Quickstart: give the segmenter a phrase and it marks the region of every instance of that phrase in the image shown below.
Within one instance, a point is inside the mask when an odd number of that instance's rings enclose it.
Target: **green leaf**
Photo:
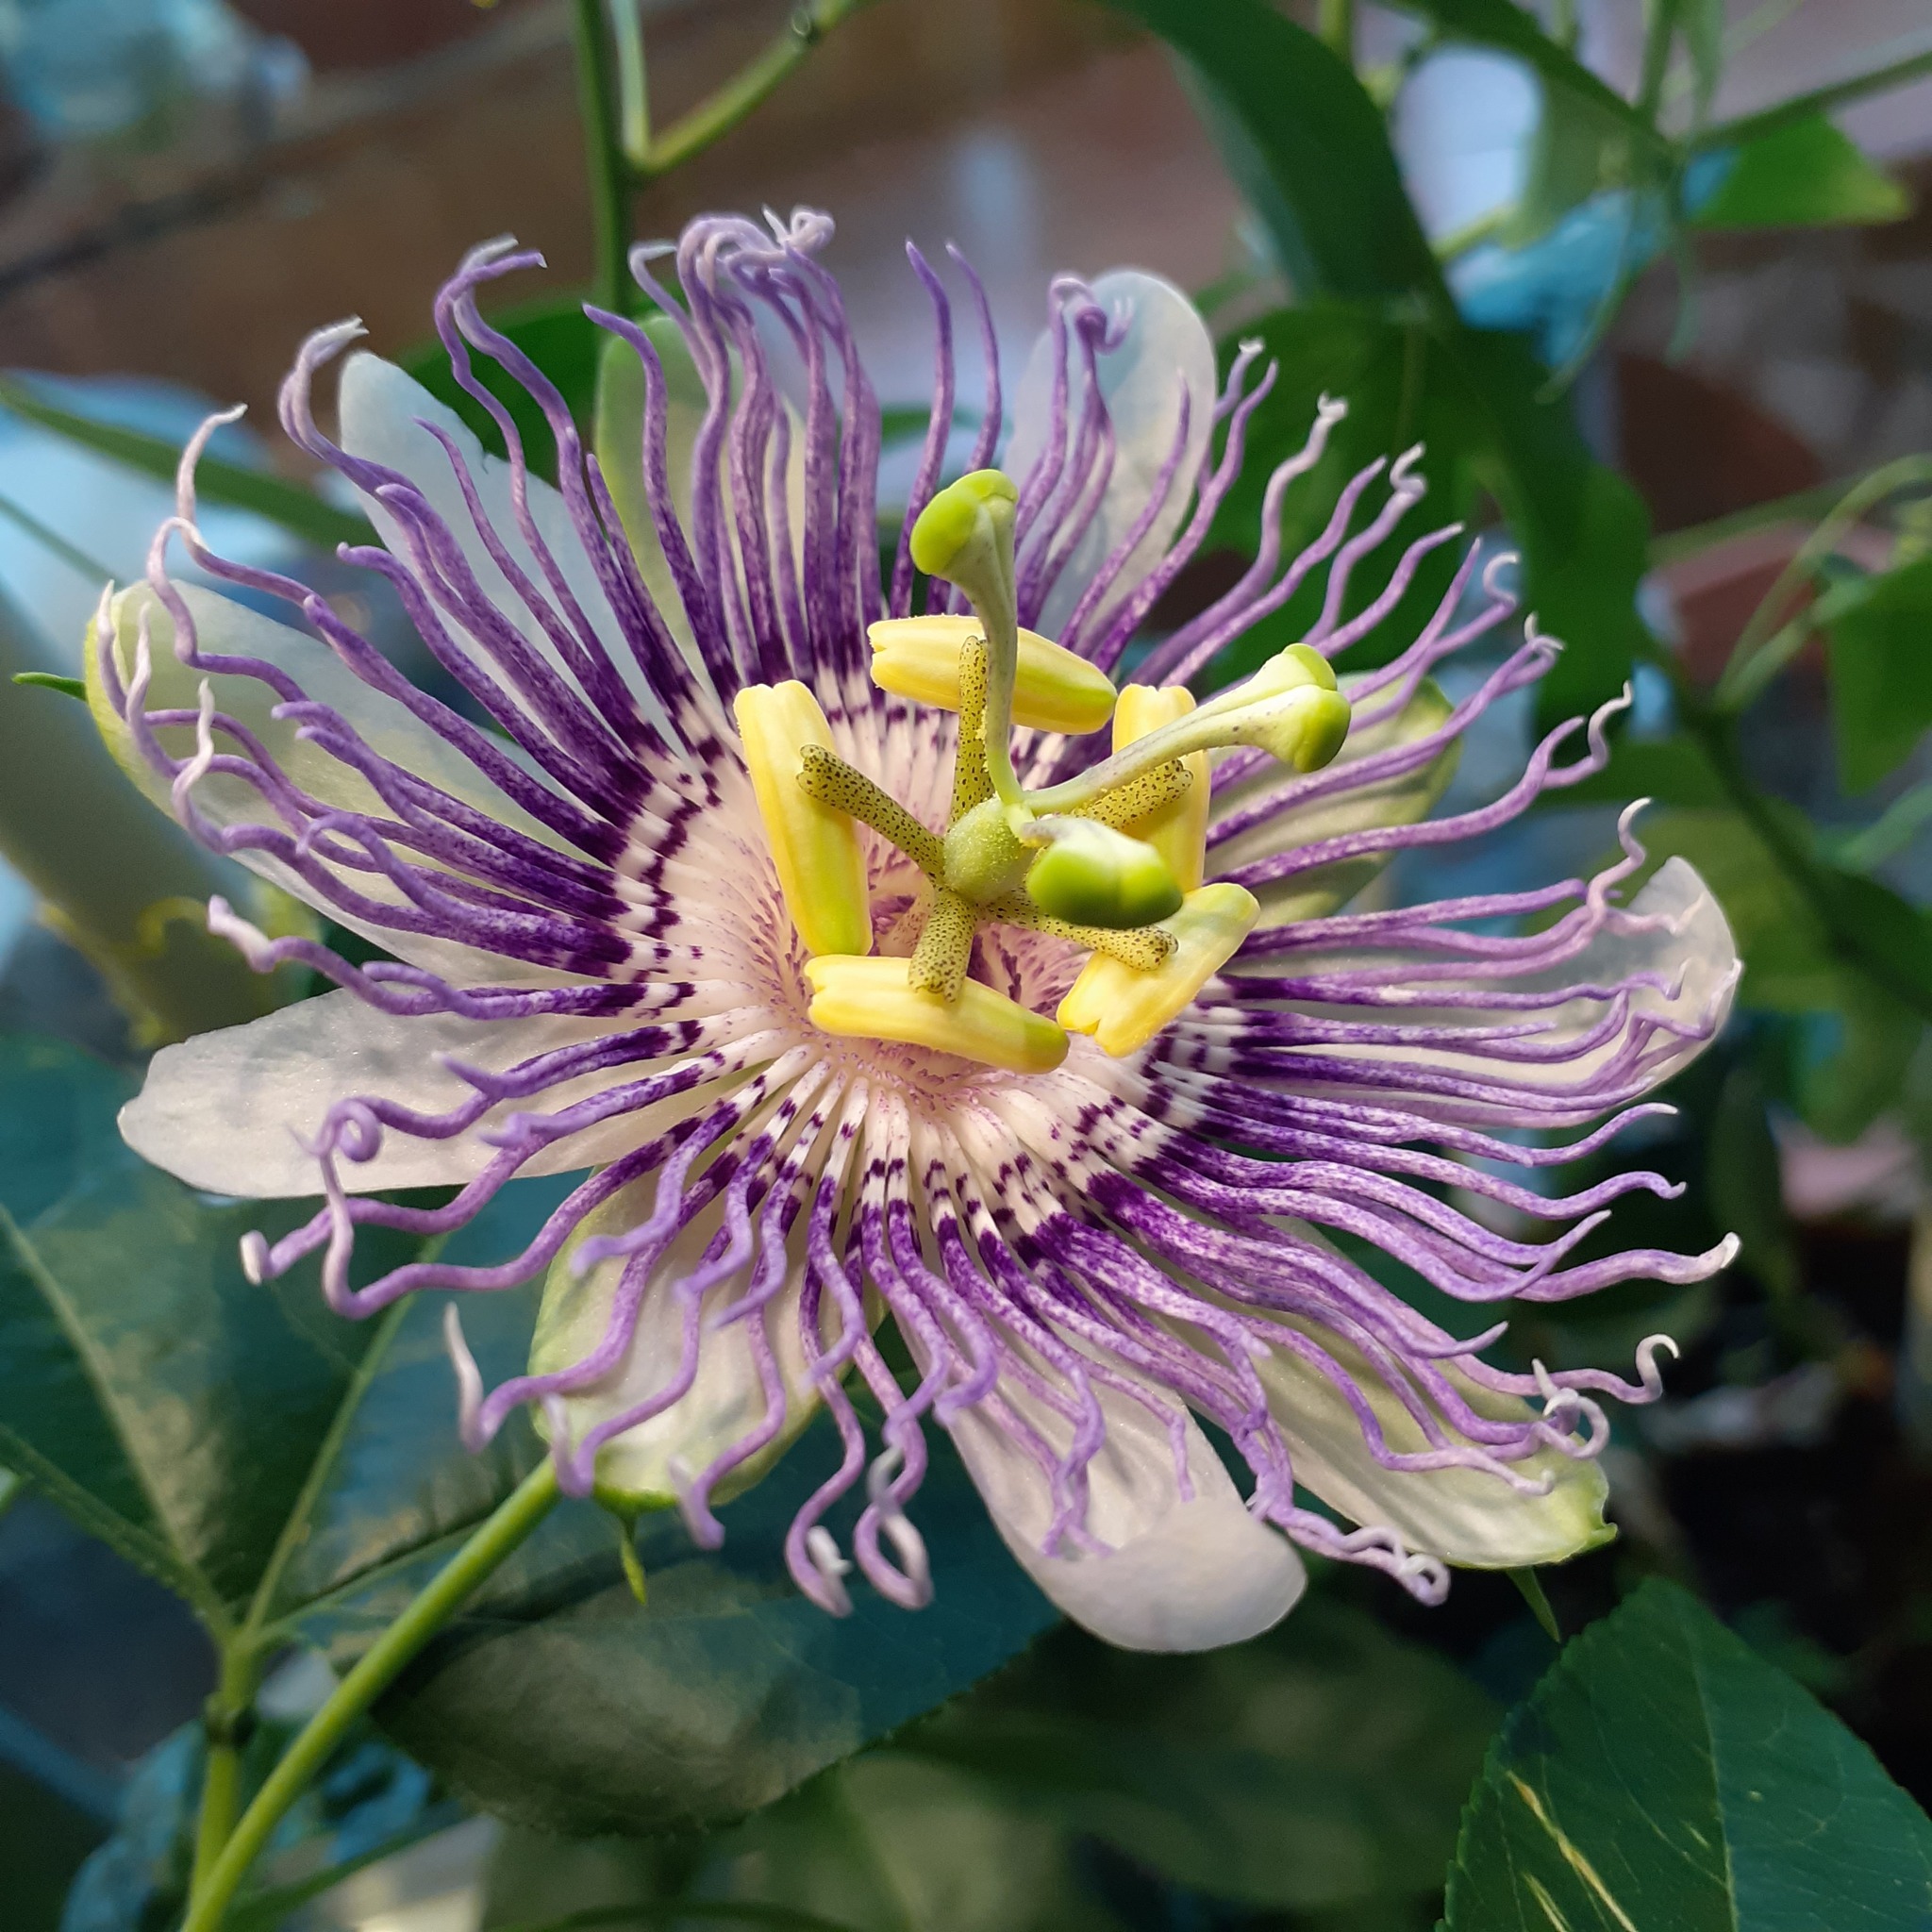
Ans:
[[[1649,518],[1641,500],[1626,479],[1591,458],[1565,402],[1543,397],[1543,374],[1524,337],[1464,328],[1446,344],[1479,427],[1472,436],[1477,475],[1494,495],[1524,558],[1522,602],[1542,630],[1565,642],[1565,651],[1537,689],[1538,714],[1545,725],[1601,704],[1624,686],[1645,634],[1636,608],[1637,588],[1648,566]]]
[[[1932,1823],[1887,1776],[1868,1749],[1796,1684],[1756,1656],[1681,1589],[1654,1579],[1570,1646],[1527,1702],[1504,1724],[1468,1806],[1447,1883],[1446,1932],[1549,1932],[1557,1926],[1614,1932],[1806,1932],[1828,1924],[1838,1932],[1919,1932],[1932,1917]]]
[[[1017,1667],[896,1740],[890,1755],[932,1759],[975,1774],[1013,1815],[1053,1822],[1069,1834],[1097,1837],[1172,1882],[1249,1908],[1316,1912],[1434,1890],[1451,1844],[1454,1805],[1479,1763],[1497,1714],[1489,1698],[1434,1653],[1392,1637],[1365,1613],[1314,1592],[1272,1632],[1240,1646],[1191,1657],[1119,1652],[1070,1627],[1055,1633]]]
[[[313,1265],[270,1286],[249,1286],[238,1260],[241,1235],[258,1225],[274,1240],[311,1211],[302,1204],[213,1203],[142,1162],[118,1138],[113,1114],[133,1083],[69,1047],[11,1037],[0,1039],[0,1115],[8,1118],[0,1209],[0,1458],[34,1480],[76,1519],[180,1593],[216,1627],[241,1611],[267,1567],[288,1514],[374,1330],[341,1322],[324,1307]],[[47,1105],[56,1125],[49,1148],[33,1147],[34,1107]],[[391,1236],[374,1251],[406,1252]]]
[[[1774,128],[1740,144],[1717,192],[1696,211],[1691,225],[1712,229],[1883,224],[1900,219],[1911,211],[1911,199],[1905,188],[1873,161],[1822,112]]]
[[[325,549],[341,543],[366,544],[375,541],[373,527],[357,511],[341,509],[305,487],[250,468],[205,455],[196,467],[196,490],[201,500],[249,510]],[[0,407],[42,426],[144,473],[173,483],[179,464],[182,448],[158,437],[104,423],[42,400],[19,380],[0,375]]]
[[[1685,733],[1657,740],[1624,737],[1612,741],[1612,757],[1606,770],[1549,797],[1548,803],[1557,808],[1591,804],[1624,805],[1634,799],[1648,799],[1664,808],[1720,808],[1728,807],[1730,797],[1697,740]],[[1641,835],[1648,840],[1648,819],[1641,823]]]
[[[19,686],[45,689],[77,700],[83,704],[87,702],[85,679],[41,672],[23,672],[13,674],[11,682]]]
[[[303,1517],[304,1527],[263,1610],[265,1618],[328,1645],[338,1664],[351,1660],[380,1626],[356,1608],[358,1595],[424,1557],[447,1551],[506,1499],[543,1452],[520,1416],[479,1456],[464,1451],[456,1433],[456,1386],[441,1331],[446,1305],[458,1300],[468,1343],[491,1383],[522,1372],[526,1360],[540,1282],[517,1290],[469,1296],[420,1294],[393,1316],[367,1382]],[[490,1265],[522,1249],[580,1175],[512,1182],[438,1251],[443,1261]]]
[[[1085,1846],[1097,1840],[1160,1882],[1252,1911],[1325,1912],[1348,1926],[1384,1924],[1383,1911],[1433,1894],[1454,1842],[1454,1809],[1478,1768],[1497,1714],[1491,1702],[1435,1654],[1392,1638],[1364,1612],[1314,1596],[1265,1638],[1205,1656],[1129,1655],[1062,1625],[1016,1664],[949,1706],[705,1842],[694,1869],[650,1844],[583,1844],[510,1833],[492,1871],[485,1925],[505,1927],[605,1905],[648,1904],[672,1919],[671,1899],[790,1907],[867,1932],[1113,1932]]]
[[[440,1296],[376,1322],[348,1323],[326,1310],[312,1263],[274,1284],[250,1287],[238,1265],[239,1236],[258,1225],[274,1237],[312,1212],[313,1203],[225,1203],[197,1194],[138,1159],[120,1139],[114,1117],[135,1083],[60,1042],[0,1035],[0,1458],[35,1475],[75,1518],[181,1593],[217,1628],[252,1609],[269,1629],[470,1528],[498,1504],[538,1452],[528,1434],[511,1430],[489,1456],[471,1457],[456,1440],[454,1389],[439,1336]],[[442,1249],[448,1258],[494,1260],[523,1245],[568,1181],[515,1183]],[[482,1297],[471,1316],[473,1336],[492,1373],[513,1373],[527,1346],[534,1288],[519,1311],[512,1297]],[[357,1264],[373,1272],[407,1258],[412,1244],[393,1232],[364,1229]]]
[[[1394,322],[1366,306],[1323,302],[1274,312],[1242,329],[1281,364],[1276,387],[1252,425],[1242,475],[1222,508],[1209,541],[1252,556],[1260,540],[1262,505],[1270,471],[1302,447],[1323,393],[1350,403],[1319,465],[1289,489],[1281,515],[1283,554],[1291,556],[1321,533],[1346,479],[1372,460],[1424,444],[1418,471],[1431,486],[1425,502],[1390,539],[1357,563],[1344,609],[1357,612],[1381,591],[1407,541],[1452,520],[1480,522],[1491,498],[1500,506],[1522,552],[1522,601],[1569,648],[1543,684],[1555,715],[1565,716],[1612,696],[1626,677],[1641,631],[1634,598],[1646,564],[1647,518],[1630,485],[1592,460],[1563,403],[1540,400],[1544,373],[1519,338],[1463,329],[1434,331],[1419,321]],[[1463,546],[1451,542],[1429,556],[1397,609],[1342,661],[1353,670],[1386,661],[1412,640],[1447,588]],[[1239,676],[1305,632],[1321,608],[1324,586],[1320,572],[1283,608],[1246,634],[1212,670],[1216,683]]]
[[[649,1582],[649,1606],[639,1607],[618,1571],[613,1521],[589,1504],[560,1509],[377,1707],[380,1720],[404,1747],[475,1801],[515,1821],[578,1836],[707,1828],[742,1815],[977,1680],[1053,1623],[1055,1614],[1007,1551],[948,1444],[933,1441],[933,1465],[911,1510],[930,1551],[936,1594],[924,1610],[900,1611],[855,1579],[853,1615],[833,1619],[798,1592],[783,1565],[782,1540],[793,1515],[839,1461],[836,1432],[825,1423],[807,1432],[763,1482],[719,1511],[728,1534],[718,1552],[694,1550],[675,1512],[644,1518],[637,1540]]]
[[[1840,777],[1848,791],[1862,791],[1880,782],[1909,756],[1932,721],[1932,557],[1923,557],[1885,575],[1852,580],[1835,588],[1821,602],[1817,615],[1829,640],[1832,720]]]
[[[1112,0],[1112,4],[1156,32],[1183,57],[1218,111],[1209,118],[1234,176],[1268,225],[1282,260],[1301,291],[1362,301],[1402,300],[1444,318],[1454,312],[1438,264],[1409,204],[1377,109],[1347,64],[1320,40],[1260,0]]]
[[[557,386],[575,422],[582,428],[591,421],[600,355],[608,336],[583,313],[584,291],[542,298],[489,315],[487,321],[524,351]],[[504,439],[490,412],[458,383],[442,342],[432,340],[396,357],[399,366],[463,418],[490,452],[506,455]],[[533,469],[554,481],[557,474],[555,441],[540,408],[525,390],[484,353],[472,352],[472,371],[508,408]]]

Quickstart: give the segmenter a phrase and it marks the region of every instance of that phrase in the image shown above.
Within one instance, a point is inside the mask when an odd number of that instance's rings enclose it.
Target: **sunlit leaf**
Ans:
[[[1900,183],[1873,161],[1824,114],[1813,114],[1757,136],[1736,150],[1727,172],[1712,197],[1697,209],[1693,225],[1717,229],[1878,224],[1898,220],[1910,211],[1911,198]]]
[[[1916,1932],[1932,1919],[1932,1823],[1887,1776],[1866,1746],[1787,1676],[1758,1657],[1681,1589],[1655,1580],[1572,1644],[1529,1699],[1506,1721],[1469,1804],[1447,1885],[1446,1932],[1632,1932],[1669,1927],[1671,1932],[1807,1932],[1827,1925],[1839,1932]]]
[[[1300,291],[1357,300],[1409,298],[1442,315],[1451,308],[1435,258],[1407,199],[1377,109],[1347,65],[1320,40],[1260,0],[1113,0],[1113,4],[1152,29],[1183,56],[1219,110],[1210,124],[1223,142],[1232,173],[1254,202]]]

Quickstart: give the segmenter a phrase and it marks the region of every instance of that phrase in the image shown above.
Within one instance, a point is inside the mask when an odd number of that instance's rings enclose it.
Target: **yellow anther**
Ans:
[[[1091,959],[1060,1005],[1056,1018],[1071,1032],[1090,1033],[1106,1053],[1120,1058],[1145,1044],[1196,998],[1204,985],[1237,951],[1256,923],[1259,909],[1256,898],[1241,886],[1224,881],[1193,890],[1165,928],[1177,941],[1174,950],[1156,971],[1143,972],[1099,953]]]
[[[808,794],[798,784],[806,744],[833,747],[828,723],[814,695],[802,682],[790,681],[774,686],[749,686],[740,691],[733,706],[764,830],[789,912],[808,949],[814,954],[859,955],[871,951],[872,936],[867,872],[857,825],[848,814]]]
[[[808,1016],[821,1030],[841,1037],[891,1041],[918,1045],[1024,1074],[1051,1072],[1063,1061],[1069,1043],[1061,1027],[976,980],[966,979],[955,1003],[913,988],[909,982],[910,961],[905,958],[821,957],[808,961],[805,970],[814,991]]]
[[[873,681],[882,690],[956,713],[961,707],[960,658],[968,640],[982,634],[979,620],[972,615],[938,614],[875,622],[870,627]],[[1116,694],[1111,681],[1094,665],[1037,633],[1019,630],[1018,662],[1011,720],[1015,725],[1082,735],[1102,728],[1112,712]]]
[[[1194,752],[1180,760],[1192,781],[1184,792],[1123,828],[1159,850],[1184,894],[1203,884],[1211,778],[1210,758],[1207,752]],[[1173,723],[1196,708],[1193,694],[1181,685],[1160,688],[1130,684],[1121,690],[1113,719],[1112,745],[1116,753],[1154,730]]]

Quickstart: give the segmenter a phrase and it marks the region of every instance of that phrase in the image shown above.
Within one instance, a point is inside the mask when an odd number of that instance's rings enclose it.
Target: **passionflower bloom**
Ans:
[[[1074,1618],[1124,1645],[1202,1648],[1265,1629],[1304,1588],[1299,1548],[1378,1568],[1433,1602],[1452,1566],[1552,1561],[1603,1538],[1602,1397],[1655,1396],[1657,1339],[1628,1378],[1591,1369],[1509,1374],[1485,1363],[1496,1304],[1561,1301],[1624,1279],[1698,1280],[1733,1252],[1575,1254],[1622,1193],[1668,1187],[1641,1172],[1567,1196],[1531,1183],[1606,1141],[1722,1025],[1738,969],[1725,921],[1692,872],[1674,859],[1622,906],[1638,845],[1591,879],[1395,909],[1343,909],[1392,853],[1480,836],[1604,763],[1599,720],[1551,733],[1493,804],[1431,821],[1464,731],[1553,659],[1533,626],[1454,705],[1429,675],[1507,619],[1512,600],[1470,552],[1435,617],[1380,669],[1338,679],[1329,663],[1382,626],[1447,528],[1416,539],[1381,590],[1345,617],[1352,575],[1422,496],[1410,456],[1355,476],[1316,543],[1284,563],[1278,509],[1321,458],[1339,403],[1271,477],[1254,566],[1208,608],[1149,645],[1143,627],[1228,494],[1275,371],[1244,347],[1224,377],[1186,298],[1144,273],[1057,281],[1001,454],[1001,376],[984,294],[956,256],[984,341],[986,408],[960,477],[940,489],[957,414],[953,313],[942,276],[909,250],[938,323],[934,402],[902,536],[882,558],[876,483],[881,417],[822,251],[832,224],[804,211],[788,224],[702,218],[675,244],[675,291],[638,252],[650,322],[590,311],[612,346],[590,450],[550,380],[478,313],[478,291],[537,259],[496,242],[468,257],[435,308],[458,380],[498,425],[507,462],[390,362],[358,352],[341,364],[334,441],[318,426],[310,388],[358,332],[348,323],[308,339],[280,397],[285,431],[358,491],[382,545],[345,553],[387,580],[450,682],[441,696],[414,687],[317,594],[208,553],[195,528],[192,448],[144,585],[105,597],[88,652],[91,702],[128,770],[192,831],[391,956],[358,966],[306,936],[268,937],[216,900],[208,916],[260,968],[305,961],[341,990],[159,1053],[123,1129],[143,1155],[203,1190],[324,1199],[312,1221],[243,1258],[261,1279],[319,1250],[330,1305],[363,1317],[419,1289],[485,1294],[546,1275],[529,1371],[487,1391],[450,1315],[463,1440],[478,1446],[530,1404],[568,1491],[679,1507],[700,1545],[724,1535],[713,1507],[759,1476],[823,1405],[841,1447],[785,1546],[798,1587],[840,1613],[851,1570],[908,1608],[932,1589],[916,1503],[933,1424],[950,1434],[1014,1557]],[[519,1174],[584,1175],[526,1248],[488,1268],[423,1259],[358,1284],[359,1228],[447,1234]],[[1216,660],[1319,571],[1326,597],[1306,639],[1219,691]],[[1468,1340],[1426,1321],[1360,1264],[1375,1249],[1473,1309]],[[540,480],[476,355],[528,391],[556,441],[558,486]],[[238,598],[170,579],[171,538]],[[433,1208],[376,1197],[433,1184],[458,1191]]]

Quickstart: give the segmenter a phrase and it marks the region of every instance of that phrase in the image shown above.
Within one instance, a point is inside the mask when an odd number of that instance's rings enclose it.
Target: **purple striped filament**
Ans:
[[[1121,1644],[1187,1649],[1238,1640],[1274,1623],[1304,1587],[1298,1548],[1376,1567],[1434,1601],[1453,1566],[1553,1561],[1602,1539],[1604,1399],[1656,1395],[1657,1340],[1630,1373],[1491,1367],[1510,1300],[1561,1301],[1627,1278],[1694,1281],[1731,1255],[1578,1249],[1626,1192],[1674,1191],[1642,1171],[1565,1196],[1543,1172],[1605,1145],[1723,1025],[1738,968],[1722,913],[1680,860],[1649,877],[1626,817],[1622,856],[1595,877],[1398,909],[1347,906],[1395,851],[1479,836],[1604,764],[1601,716],[1550,734],[1502,798],[1431,819],[1460,738],[1489,704],[1541,675],[1555,648],[1533,629],[1456,706],[1429,673],[1502,627],[1513,602],[1471,553],[1433,619],[1381,670],[1345,678],[1356,724],[1337,762],[1301,777],[1244,751],[1216,762],[1207,870],[1260,899],[1260,924],[1192,1006],[1143,1048],[1115,1060],[1082,1037],[1046,1075],[819,1032],[729,713],[745,684],[802,678],[824,705],[840,756],[943,828],[956,721],[872,685],[866,625],[914,611],[917,574],[877,547],[879,411],[823,252],[830,221],[803,211],[787,224],[699,219],[675,244],[675,294],[639,251],[652,322],[592,314],[622,348],[590,448],[550,381],[479,313],[479,291],[536,260],[496,242],[471,254],[436,304],[457,378],[498,425],[507,461],[391,365],[358,352],[341,363],[333,439],[310,399],[355,328],[311,336],[281,392],[283,428],[358,490],[382,541],[347,555],[387,579],[463,704],[418,690],[304,585],[213,556],[196,532],[192,447],[143,585],[104,597],[88,666],[96,717],[138,783],[196,834],[391,956],[358,967],[311,938],[271,938],[218,901],[209,917],[261,969],[299,959],[340,990],[160,1053],[123,1127],[134,1147],[195,1185],[237,1195],[323,1197],[306,1225],[243,1255],[258,1278],[318,1253],[329,1304],[360,1318],[419,1290],[449,1291],[462,1439],[476,1447],[530,1406],[569,1491],[675,1504],[703,1546],[724,1534],[717,1510],[826,1409],[839,1449],[786,1541],[798,1587],[840,1612],[854,1576],[910,1608],[933,1588],[917,1507],[934,1426],[951,1435],[1014,1555],[1067,1612]],[[1112,671],[1226,500],[1275,372],[1244,348],[1223,380],[1193,308],[1158,277],[1126,273],[1052,285],[1048,326],[1011,404],[1020,620]],[[1325,403],[1303,450],[1272,475],[1255,566],[1141,661],[1144,681],[1191,678],[1307,581],[1326,581],[1310,644],[1333,658],[1385,623],[1444,530],[1419,535],[1370,597],[1355,579],[1423,494],[1414,453],[1355,477],[1313,545],[1284,560],[1277,514],[1317,462],[1341,406]],[[359,1228],[447,1234],[529,1174],[579,1177],[525,1249],[486,1268],[425,1258],[360,1279]],[[542,1274],[547,1288],[528,1373],[486,1389],[453,1310]],[[1051,1014],[1083,956],[1040,932],[988,924],[974,942],[973,976]],[[912,250],[939,325],[934,406],[909,503],[915,515],[941,482],[955,425],[954,297]],[[557,441],[558,485],[531,475],[512,417],[475,373],[480,356],[524,386]],[[1470,1307],[1468,1340],[1439,1328],[1350,1257],[1368,1247]],[[918,874],[867,832],[874,946],[891,951]],[[991,462],[1005,414],[991,321],[976,279],[955,256],[980,341],[988,404],[965,469]],[[1105,747],[1020,731],[1013,756],[1028,787],[1063,780]],[[171,579],[172,543],[247,602]],[[916,1371],[902,1382],[878,1339],[890,1320]],[[430,1184],[458,1191],[434,1209],[382,1197]]]

